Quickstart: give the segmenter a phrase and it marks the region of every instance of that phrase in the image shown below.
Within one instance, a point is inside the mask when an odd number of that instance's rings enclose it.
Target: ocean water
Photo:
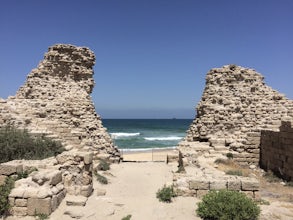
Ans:
[[[107,129],[112,138],[119,149],[123,149],[127,151],[140,151],[154,149],[169,148],[173,148],[177,146],[178,142],[184,138],[189,127],[193,119],[103,119],[103,124]]]

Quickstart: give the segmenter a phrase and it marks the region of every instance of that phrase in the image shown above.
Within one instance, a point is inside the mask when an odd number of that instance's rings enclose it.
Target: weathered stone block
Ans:
[[[190,180],[189,185],[189,189],[202,190],[209,190],[209,181],[207,180]]]
[[[22,198],[23,198],[24,193],[26,190],[25,188],[19,187],[20,188],[16,188],[12,189],[10,194],[9,197]]]
[[[196,190],[196,196],[197,198],[201,198],[207,194],[208,194],[209,190]]]
[[[11,214],[17,216],[26,216],[28,212],[28,211],[27,207],[12,207],[10,211]]]
[[[212,180],[214,181],[210,181],[210,190],[216,190],[227,189],[227,181],[225,180]]]
[[[91,183],[90,185],[82,186],[81,185],[81,190],[80,195],[87,197],[88,197],[92,194],[93,190],[93,187]]]
[[[27,205],[27,199],[15,199],[15,204],[14,202],[15,206],[22,207],[26,207]]]
[[[36,214],[45,214],[50,215],[52,211],[51,204],[51,198],[40,199],[36,198],[30,198],[29,197],[27,206],[28,214],[32,216]]]
[[[87,197],[81,196],[74,196],[70,195],[66,197],[66,204],[69,206],[85,206],[85,205],[87,201]]]
[[[241,189],[244,191],[258,191],[259,189],[259,183],[256,179],[250,178],[241,178]]]
[[[241,181],[238,179],[230,179],[232,180],[228,180],[227,187],[230,191],[231,190],[240,191],[241,189]]]
[[[18,172],[22,172],[23,168],[22,165],[14,165],[0,164],[0,175],[2,175],[9,176]]]
[[[62,175],[61,171],[57,170],[50,172],[49,177],[48,175],[49,179],[49,184],[54,185],[54,186],[61,182],[62,180]]]
[[[93,159],[93,153],[86,153],[84,156],[84,163],[87,164],[91,164]]]

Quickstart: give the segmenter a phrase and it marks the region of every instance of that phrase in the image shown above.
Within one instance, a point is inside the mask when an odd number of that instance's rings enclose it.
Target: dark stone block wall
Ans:
[[[268,171],[269,170],[273,171],[276,175],[288,181],[293,181],[293,128],[291,122],[282,122],[279,132],[271,131],[262,131],[261,134],[260,157],[260,167]]]

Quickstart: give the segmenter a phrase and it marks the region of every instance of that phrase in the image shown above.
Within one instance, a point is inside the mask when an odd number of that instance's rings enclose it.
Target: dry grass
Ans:
[[[217,164],[218,164],[218,169],[225,172],[226,174],[231,175],[246,176],[247,178],[251,172],[251,170],[247,168],[243,167],[239,165],[232,159],[218,159],[214,162]]]

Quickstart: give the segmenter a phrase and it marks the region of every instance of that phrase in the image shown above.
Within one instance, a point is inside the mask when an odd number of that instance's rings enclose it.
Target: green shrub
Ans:
[[[95,174],[97,181],[101,183],[102,184],[108,184],[108,182],[107,178],[99,174],[100,173],[95,172]]]
[[[0,216],[7,213],[10,207],[8,197],[11,191],[14,186],[14,179],[10,177],[6,178],[6,179],[4,184],[0,186]]]
[[[65,150],[60,143],[44,137],[32,138],[26,130],[19,130],[13,127],[6,126],[0,129],[0,147],[1,151],[0,158],[0,163],[1,163],[17,159],[42,159],[50,157],[61,153]]]
[[[39,214],[35,214],[36,219],[40,220],[44,220],[49,219],[49,216],[47,214],[41,213],[37,213]]]
[[[235,191],[223,190],[218,191],[211,191],[203,197],[202,201],[198,205],[196,212],[198,216],[204,219],[219,220],[253,220],[257,219],[260,213],[260,209],[256,203],[252,199],[248,198],[245,194]]]
[[[243,176],[243,172],[240,170],[227,170],[225,173],[228,175],[234,175],[239,176]]]
[[[174,192],[173,186],[164,186],[164,187],[158,190],[156,194],[156,197],[160,200],[158,201],[166,202],[170,202],[172,201],[172,197],[174,197],[177,195]]]
[[[106,161],[101,159],[97,167],[97,170],[101,171],[105,171],[110,170],[110,164]]]
[[[228,159],[233,159],[233,154],[231,153],[227,153],[226,155]]]
[[[127,215],[127,216],[122,218],[121,220],[130,220],[132,216],[133,215]]]

